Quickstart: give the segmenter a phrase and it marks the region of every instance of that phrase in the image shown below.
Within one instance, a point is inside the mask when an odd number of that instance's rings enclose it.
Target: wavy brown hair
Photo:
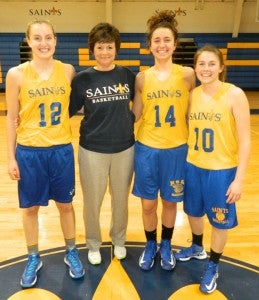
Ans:
[[[171,30],[173,34],[175,42],[176,43],[178,39],[178,31],[176,27],[177,27],[178,23],[175,18],[175,13],[171,10],[163,10],[161,11],[157,10],[154,15],[153,15],[148,19],[147,24],[148,29],[147,32],[147,46],[150,47],[152,36],[154,31],[158,28],[167,28]]]

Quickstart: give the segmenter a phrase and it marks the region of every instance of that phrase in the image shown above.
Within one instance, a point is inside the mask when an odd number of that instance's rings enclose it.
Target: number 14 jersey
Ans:
[[[162,149],[174,148],[187,143],[187,128],[186,119],[188,103],[189,91],[183,79],[183,67],[174,63],[171,73],[167,79],[160,81],[155,74],[154,67],[144,71],[144,84],[142,92],[143,112],[140,126],[137,135],[137,140],[143,144],[153,148]]]

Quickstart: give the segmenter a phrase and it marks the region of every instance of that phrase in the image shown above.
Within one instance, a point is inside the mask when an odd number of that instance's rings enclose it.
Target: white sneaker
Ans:
[[[88,252],[88,258],[89,262],[93,265],[96,265],[101,263],[101,255],[99,250],[96,251],[90,250]]]
[[[126,248],[123,246],[119,246],[115,245],[114,248],[114,254],[116,258],[120,260],[125,258],[126,256]]]

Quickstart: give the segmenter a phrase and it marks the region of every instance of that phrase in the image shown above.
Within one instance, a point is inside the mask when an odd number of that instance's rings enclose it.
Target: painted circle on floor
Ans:
[[[199,284],[190,284],[192,285],[183,286],[185,287],[181,288],[172,294],[168,299],[169,300],[178,300],[189,299],[190,297],[190,295],[192,295],[192,299],[197,300],[201,300],[205,298],[209,300],[228,300],[220,291],[216,290],[212,293],[207,295],[204,295],[199,289]]]
[[[258,279],[259,267],[223,256],[219,265],[219,277],[217,281],[217,288],[213,293],[206,295],[200,292],[199,286],[206,264],[207,260],[202,261],[193,259],[187,262],[177,262],[176,267],[171,271],[166,271],[161,268],[160,261],[160,253],[158,252],[154,265],[150,271],[144,271],[139,268],[138,263],[139,258],[146,244],[139,242],[126,242],[127,254],[126,259],[119,261],[113,255],[113,246],[107,242],[101,246],[102,264],[93,266],[87,260],[87,250],[85,245],[77,245],[80,258],[85,268],[85,277],[76,280],[69,277],[69,270],[64,261],[65,252],[63,247],[47,250],[40,253],[43,265],[38,274],[38,280],[34,287],[29,289],[22,289],[20,285],[20,278],[27,261],[27,256],[23,256],[0,263],[0,300],[28,300],[32,299],[57,300],[90,300],[103,299],[123,300],[127,299],[134,300],[148,300],[153,299],[166,300],[198,299],[214,300],[254,300],[259,293]],[[173,250],[177,251],[181,248],[175,246]]]
[[[31,289],[26,289],[18,292],[13,295],[6,300],[46,300],[46,299],[51,300],[61,300],[61,298],[60,298],[51,292],[49,291],[37,288],[29,288]]]

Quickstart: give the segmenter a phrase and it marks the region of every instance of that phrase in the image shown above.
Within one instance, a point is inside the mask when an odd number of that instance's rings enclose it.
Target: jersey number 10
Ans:
[[[196,136],[196,142],[194,148],[194,150],[199,151],[198,143],[200,138],[202,139],[202,143],[201,143],[203,151],[206,152],[212,152],[214,149],[214,133],[212,129],[206,128],[200,131],[200,129],[198,128],[194,128],[194,129]]]

